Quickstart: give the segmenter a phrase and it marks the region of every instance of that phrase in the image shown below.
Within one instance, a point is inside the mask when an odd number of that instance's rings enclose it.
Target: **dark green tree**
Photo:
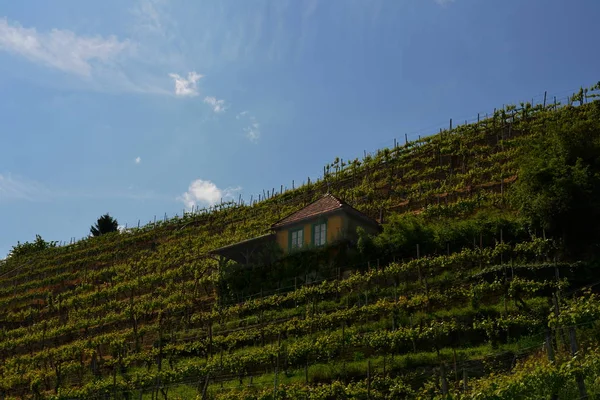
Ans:
[[[36,235],[36,239],[33,243],[28,242],[22,243],[18,242],[17,245],[13,246],[8,255],[9,258],[17,256],[30,255],[37,252],[56,246],[58,242],[54,241],[45,241],[40,235]]]
[[[90,227],[90,231],[93,236],[99,236],[107,233],[114,232],[118,230],[118,223],[116,219],[112,217],[108,214],[103,215],[97,220],[96,224]]]
[[[556,119],[545,127],[545,131],[532,139],[522,150],[518,179],[513,188],[512,197],[515,206],[529,221],[532,228],[537,230],[540,236],[542,229],[550,236],[562,239],[565,249],[574,253],[582,250],[599,237],[600,207],[600,101],[581,107],[567,107],[558,114]]]

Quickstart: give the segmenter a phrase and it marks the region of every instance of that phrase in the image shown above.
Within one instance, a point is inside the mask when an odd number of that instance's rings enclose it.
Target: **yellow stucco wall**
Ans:
[[[288,248],[288,232],[287,230],[284,230],[276,232],[276,241],[281,249],[285,252],[287,252]]]
[[[276,235],[276,241],[283,251],[287,253],[289,249],[288,250],[289,242],[289,233],[290,227],[285,229],[277,232]],[[303,237],[304,241],[304,246],[311,244],[311,229],[312,225],[307,223],[304,227]],[[294,230],[298,228],[298,226],[294,226],[292,229]]]
[[[338,239],[344,234],[347,224],[347,217],[344,215],[332,215],[327,218],[327,242],[330,243]],[[289,233],[290,229],[297,229],[297,225],[292,227],[286,228],[276,233],[276,241],[283,251],[287,253],[289,244]],[[312,244],[312,226],[317,220],[307,220],[303,227],[304,231],[304,245],[306,246]]]
[[[344,231],[344,223],[347,217],[340,215],[336,215],[328,217],[327,230],[327,239],[328,243],[333,242],[341,237]]]

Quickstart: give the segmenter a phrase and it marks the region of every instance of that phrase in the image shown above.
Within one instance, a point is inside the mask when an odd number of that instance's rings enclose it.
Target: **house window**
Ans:
[[[324,222],[322,223],[318,223],[313,225],[313,245],[318,246],[322,246],[326,244],[327,232],[327,224],[328,223]]]
[[[290,231],[289,233],[290,237],[290,250],[298,249],[302,247],[304,242],[303,233],[303,228],[298,228],[298,229]]]

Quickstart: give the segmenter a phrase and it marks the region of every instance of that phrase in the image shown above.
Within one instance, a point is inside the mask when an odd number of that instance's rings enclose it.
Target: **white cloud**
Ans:
[[[261,135],[260,125],[255,116],[254,116],[248,111],[243,111],[236,116],[237,120],[244,119],[249,120],[249,124],[245,127],[243,129],[247,138],[253,142],[257,142]]]
[[[204,98],[204,103],[209,104],[214,112],[217,113],[221,113],[225,111],[226,109],[225,100],[219,100],[215,98],[217,97],[208,96]]]
[[[177,37],[172,30],[176,25],[168,15],[168,0],[138,0],[132,11],[133,16],[128,37],[105,36],[95,35],[87,36],[65,29],[53,29],[39,32],[35,27],[24,27],[18,22],[0,16],[0,50],[26,59],[35,64],[76,76],[81,79],[68,79],[61,82],[52,80],[52,84],[67,87],[83,88],[103,92],[119,93],[123,92],[168,95],[173,93],[167,73],[185,68],[188,63],[184,54],[179,51],[172,50],[172,38]],[[176,95],[189,96],[197,94],[196,82],[201,76],[195,73],[189,73],[187,78],[172,74],[172,78],[181,80],[176,85]]]
[[[134,200],[147,199],[157,199],[172,200],[172,196],[160,194],[150,191],[134,190],[133,186],[127,190],[123,190],[117,187],[98,187],[94,186],[70,188],[64,188],[54,187],[26,178],[6,173],[0,175],[0,203],[4,201],[27,201],[34,202],[53,201],[65,199],[87,199],[91,198],[96,199],[130,199]]]
[[[22,178],[14,177],[10,174],[0,174],[0,201],[7,200],[19,200],[36,201],[45,200],[50,197],[50,191],[40,183]]]
[[[254,142],[257,142],[260,137],[260,124],[253,119],[253,121],[250,125],[243,129],[246,134],[246,136],[250,141]]]
[[[188,191],[184,193],[179,197],[177,199],[183,202],[188,209],[192,209],[194,207],[199,205],[206,206],[211,206],[220,203],[221,200],[231,199],[235,193],[241,190],[241,187],[233,188],[220,189],[212,182],[208,180],[196,179],[188,186]]]
[[[115,62],[118,57],[134,46],[127,40],[121,41],[114,36],[103,37],[99,36],[88,37],[78,36],[73,32],[68,30],[53,29],[48,32],[39,32],[34,28],[25,28],[18,23],[11,23],[5,18],[0,18],[0,49],[23,56],[33,62],[41,64],[66,72],[87,77],[92,75],[95,62],[108,67]]]
[[[143,34],[156,34],[164,37],[167,29],[166,25],[164,21],[165,15],[165,10],[161,9],[165,2],[164,0],[139,0],[132,10],[132,13],[135,18],[134,29]]]
[[[141,162],[141,157],[137,156],[139,157],[136,157],[134,161],[136,165],[137,164],[140,164]]]
[[[174,79],[175,87],[175,94],[178,96],[197,96],[198,94],[197,82],[204,76],[197,74],[194,70],[188,73],[187,79],[177,74],[173,73],[169,74],[170,77]]]

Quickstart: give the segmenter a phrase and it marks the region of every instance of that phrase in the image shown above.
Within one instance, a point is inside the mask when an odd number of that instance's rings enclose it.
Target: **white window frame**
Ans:
[[[292,230],[291,229],[289,233],[290,237],[290,249],[291,251],[299,249],[303,247],[304,243],[304,231],[303,227],[299,228]]]
[[[326,245],[327,241],[327,221],[317,223],[313,225],[312,233],[313,237],[313,245],[319,247]]]

